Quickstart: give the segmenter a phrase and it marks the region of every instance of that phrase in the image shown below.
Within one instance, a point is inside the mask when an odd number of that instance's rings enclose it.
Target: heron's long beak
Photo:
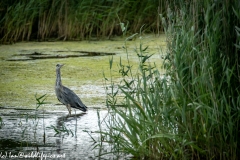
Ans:
[[[62,66],[60,67],[64,66],[64,64],[59,64]]]

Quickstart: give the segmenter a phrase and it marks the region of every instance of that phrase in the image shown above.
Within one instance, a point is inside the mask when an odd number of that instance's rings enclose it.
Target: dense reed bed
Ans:
[[[166,53],[164,67],[167,71],[163,74],[152,64],[148,61],[151,57],[147,52],[147,47],[140,44],[139,49],[136,49],[136,55],[139,59],[138,73],[132,71],[131,64],[123,64],[119,62],[119,73],[123,76],[120,85],[106,77],[106,84],[110,82],[111,85],[106,87],[108,91],[107,104],[109,108],[109,117],[105,122],[108,124],[110,132],[101,132],[105,142],[113,146],[111,152],[121,156],[124,154],[130,155],[136,159],[230,159],[234,160],[239,158],[240,112],[239,108],[240,104],[240,73],[239,69],[240,61],[239,54],[240,50],[240,6],[239,1],[210,1],[206,0],[200,1],[191,0],[187,1],[179,1],[173,5],[170,5],[165,16],[160,15],[167,38],[168,48]],[[113,63],[113,59],[110,59],[110,71]]]
[[[150,0],[152,1],[145,0],[141,1],[123,0],[110,1],[102,0],[80,0],[76,1],[70,0],[24,0],[14,1],[2,0],[0,3],[0,38],[2,42],[28,41],[32,39],[45,40],[52,38],[56,40],[79,40],[91,38],[103,38],[104,37],[109,38],[115,35],[121,35],[121,27],[120,23],[124,23],[126,28],[125,31],[132,33],[138,32],[142,24],[146,24],[146,32],[152,32],[159,33],[161,27],[158,20],[157,22],[158,13],[162,12],[166,2],[161,0]]]

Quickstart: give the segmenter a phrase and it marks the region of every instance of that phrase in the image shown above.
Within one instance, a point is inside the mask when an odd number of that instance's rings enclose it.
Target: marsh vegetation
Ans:
[[[107,98],[107,105],[109,109],[108,131],[101,131],[102,136],[109,138],[104,142],[115,147],[110,151],[120,156],[125,153],[129,154],[136,159],[236,159],[240,156],[238,152],[239,146],[239,124],[240,116],[239,112],[240,100],[240,74],[239,70],[240,28],[240,5],[238,1],[231,2],[225,1],[209,1],[188,1],[191,3],[183,3],[186,1],[180,1],[166,10],[165,14],[160,15],[167,38],[167,50],[164,64],[165,72],[159,71],[154,64],[148,62],[152,55],[147,52],[147,47],[140,43],[139,48],[135,51],[139,61],[138,72],[132,72],[131,63],[126,63],[118,62],[119,70],[122,80],[117,90],[112,89],[115,87],[108,87],[111,91]],[[124,94],[124,100],[117,99],[119,94]],[[111,73],[113,61],[110,59],[109,64]],[[110,80],[113,86],[116,84]],[[121,109],[118,107],[121,103]]]
[[[134,1],[130,0],[122,1],[108,1],[102,0],[98,1],[92,0],[81,0],[77,1],[61,0],[30,0],[26,1],[22,0],[18,1],[10,1],[4,0],[0,2],[1,7],[0,10],[0,14],[1,22],[0,20],[1,29],[0,27],[1,42],[6,43],[6,42],[27,41],[35,39],[39,41],[54,40],[79,40],[88,39],[92,40],[101,39],[109,39],[114,36],[118,35],[118,36],[122,35],[122,28],[125,28],[123,33],[129,35],[138,32],[143,24],[148,25],[145,29],[147,33],[158,33],[161,29],[158,19],[158,13],[163,12],[164,1],[155,1],[157,0],[149,1],[146,0],[142,1]]]
[[[107,111],[102,120],[100,113],[96,112],[98,120],[97,127],[98,139],[94,139],[92,147],[99,150],[98,157],[112,154],[117,158],[125,156],[135,159],[239,159],[240,129],[239,123],[240,117],[239,109],[240,103],[240,73],[239,69],[240,61],[239,55],[240,49],[240,4],[238,0],[228,1],[205,0],[199,1],[192,0],[174,1],[129,1],[69,1],[65,0],[41,1],[29,0],[27,4],[22,1],[0,2],[6,6],[3,10],[8,14],[1,14],[2,26],[0,31],[2,43],[13,42],[24,40],[36,39],[40,41],[47,40],[77,40],[88,39],[91,44],[93,40],[105,38],[110,39],[117,35],[123,35],[124,41],[120,42],[124,45],[120,47],[124,53],[109,56],[95,60],[93,64],[104,63],[103,72],[98,72],[99,68],[95,70],[87,70],[93,74],[91,82],[96,82],[97,75],[101,74],[102,78],[101,82],[105,89],[104,105]],[[165,32],[167,49],[161,55],[164,62],[161,70],[160,59],[156,59],[156,55],[144,40],[146,33],[153,32],[157,35],[161,31]],[[73,133],[62,125],[61,129],[52,127],[53,131]],[[85,57],[80,66],[87,66],[92,68],[90,60]],[[134,51],[128,47],[133,41],[137,43]],[[79,77],[84,80],[91,78],[83,74]],[[69,59],[69,64],[75,60]],[[34,10],[34,6],[39,9]]]

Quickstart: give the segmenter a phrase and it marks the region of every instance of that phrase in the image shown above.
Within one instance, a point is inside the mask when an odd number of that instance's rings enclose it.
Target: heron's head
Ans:
[[[56,69],[60,69],[64,64],[57,64],[56,67]]]

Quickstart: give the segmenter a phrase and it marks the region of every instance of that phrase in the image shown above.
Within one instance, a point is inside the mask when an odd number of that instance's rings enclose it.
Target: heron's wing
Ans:
[[[71,90],[68,88],[64,86],[63,87],[63,96],[66,102],[71,105],[71,107],[79,109],[85,112],[87,109],[87,108],[82,102],[78,96]]]

